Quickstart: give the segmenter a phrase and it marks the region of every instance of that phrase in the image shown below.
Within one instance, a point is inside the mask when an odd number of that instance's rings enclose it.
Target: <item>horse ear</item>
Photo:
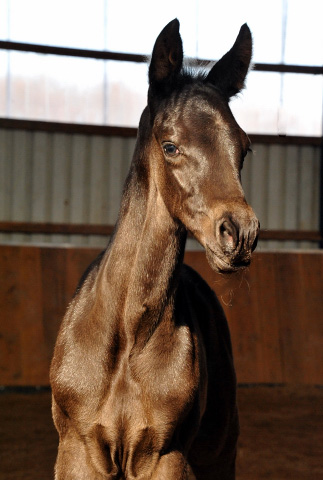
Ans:
[[[149,86],[160,85],[171,82],[179,73],[182,67],[183,59],[183,50],[181,37],[179,33],[179,21],[175,19],[166,25],[157,38],[153,50],[149,71]]]
[[[232,48],[216,63],[207,76],[206,81],[210,82],[218,88],[228,99],[238,93],[243,89],[246,76],[247,76],[252,54],[252,38],[250,30],[246,23],[241,28],[236,40]]]

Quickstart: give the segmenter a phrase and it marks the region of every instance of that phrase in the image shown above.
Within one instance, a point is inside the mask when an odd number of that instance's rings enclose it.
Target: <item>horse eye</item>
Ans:
[[[177,146],[172,143],[168,142],[167,142],[163,144],[163,149],[165,154],[170,157],[174,157],[173,158],[179,155],[180,153],[179,148],[178,150]]]

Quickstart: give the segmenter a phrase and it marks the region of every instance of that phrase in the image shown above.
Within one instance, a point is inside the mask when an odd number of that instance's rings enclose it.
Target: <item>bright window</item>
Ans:
[[[254,63],[281,63],[318,66],[323,65],[323,30],[321,26],[323,3],[319,0],[274,0],[263,2],[256,0],[233,0],[225,2],[202,0],[164,0],[162,10],[151,0],[95,0],[80,2],[76,0],[59,0],[48,2],[41,0],[0,0],[0,40],[130,53],[150,54],[156,37],[165,24],[175,17],[180,19],[185,55],[217,61],[232,45],[242,23],[247,22],[252,30],[254,39]],[[0,50],[0,116],[4,117],[37,119],[67,122],[136,126],[146,101],[147,83],[147,65],[128,62],[94,60]],[[232,108],[242,126],[250,133],[260,133],[322,136],[322,76],[255,72],[249,74],[246,90],[232,102]]]

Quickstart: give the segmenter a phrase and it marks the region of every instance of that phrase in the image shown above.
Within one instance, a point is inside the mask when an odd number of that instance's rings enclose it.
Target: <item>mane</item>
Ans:
[[[209,72],[216,62],[214,61],[200,61],[196,59],[192,59],[188,57],[184,57],[183,64],[182,68],[178,76],[178,82],[176,82],[179,88],[182,86],[188,85],[194,83],[204,82]],[[151,59],[151,55],[146,55],[145,57],[147,66],[149,66]],[[191,65],[195,63],[196,61],[196,65]]]
[[[180,74],[182,78],[181,82],[185,84],[186,83],[198,82],[200,81],[202,82],[206,79],[208,71],[205,68],[201,69],[200,67],[196,68],[193,67],[189,65],[184,65]]]
[[[195,68],[191,66],[183,66],[179,74],[173,79],[169,85],[169,92],[174,92],[176,91],[179,92],[186,88],[185,87],[196,84],[202,84],[204,83],[208,73],[205,69]]]
[[[183,66],[174,84],[176,90],[182,90],[186,86],[196,84],[207,84],[206,80],[212,68],[217,62],[213,61],[201,61],[199,64],[196,60],[197,65],[192,65],[191,59],[184,59]],[[224,92],[216,85],[212,84],[212,82],[207,82],[216,90],[222,95],[220,96],[225,96]],[[235,94],[231,97],[237,97],[242,92],[244,86]],[[231,98],[227,98],[227,102],[230,102]]]
[[[190,77],[197,78],[202,77],[202,80],[204,80],[212,68],[217,62],[213,60],[200,60],[196,58],[184,57],[182,70],[184,74],[188,74]]]

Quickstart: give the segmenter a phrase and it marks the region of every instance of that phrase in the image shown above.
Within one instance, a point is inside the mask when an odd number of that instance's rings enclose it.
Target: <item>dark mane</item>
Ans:
[[[184,65],[181,72],[180,73],[180,77],[182,77],[182,83],[183,85],[188,84],[202,82],[200,83],[204,83],[206,80],[209,70],[208,71],[206,67],[197,66],[199,67],[193,67],[188,65],[186,66]]]

